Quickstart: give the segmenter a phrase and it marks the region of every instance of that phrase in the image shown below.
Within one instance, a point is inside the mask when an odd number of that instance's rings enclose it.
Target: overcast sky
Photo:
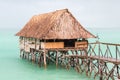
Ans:
[[[93,28],[111,28],[116,27],[120,28],[120,0],[0,0],[0,29],[5,28],[22,28],[29,20],[33,15],[49,12],[61,9],[68,8],[69,10],[76,18],[84,27]]]

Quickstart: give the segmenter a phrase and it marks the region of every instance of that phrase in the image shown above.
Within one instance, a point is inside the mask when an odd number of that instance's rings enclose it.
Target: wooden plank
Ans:
[[[116,64],[120,64],[120,59],[115,60],[117,59],[116,58],[106,57],[93,56],[87,56],[92,59],[101,60],[106,62],[110,62]]]
[[[98,42],[88,43],[91,44],[101,44],[114,46],[120,46],[120,44],[108,43],[100,42],[96,41]]]
[[[43,58],[44,56],[44,67],[46,70],[47,65],[46,60],[46,50],[44,48]]]
[[[30,52],[30,48],[28,44],[25,45],[25,50],[26,52]]]
[[[84,51],[85,49],[84,48],[80,48],[70,47],[67,47],[63,48],[49,48],[45,50],[51,50],[54,51],[52,50],[64,51],[75,50]],[[42,48],[37,51],[43,51],[45,49],[43,48]]]
[[[22,43],[20,43],[19,47],[20,49],[24,49],[24,44]]]
[[[82,41],[80,42],[75,42],[75,48],[87,48],[88,46],[88,42],[86,41]]]
[[[56,69],[58,66],[58,51],[56,51]]]
[[[68,57],[66,58],[71,58],[72,57],[77,58],[86,59],[88,57],[84,55],[66,55],[62,58]]]
[[[47,48],[45,49],[56,48],[64,48],[64,42],[41,42],[41,48]]]
[[[100,42],[101,44],[110,45],[116,46],[120,46],[120,44],[119,44],[107,43]]]

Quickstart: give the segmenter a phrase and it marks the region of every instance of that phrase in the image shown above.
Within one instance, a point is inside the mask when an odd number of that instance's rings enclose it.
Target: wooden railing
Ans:
[[[120,59],[120,44],[106,43],[101,42],[97,41],[93,43],[89,43],[88,54],[88,56],[95,56],[108,58],[112,58],[118,60]]]

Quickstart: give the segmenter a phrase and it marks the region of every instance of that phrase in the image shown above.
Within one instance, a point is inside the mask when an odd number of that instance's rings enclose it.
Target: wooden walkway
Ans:
[[[62,58],[75,58],[86,59],[99,60],[105,62],[109,62],[115,64],[120,64],[120,59],[119,59],[108,57],[95,56],[91,56],[79,55],[66,55]]]
[[[90,59],[103,61],[104,62],[109,62],[115,64],[120,64],[120,59],[113,58],[109,57],[105,57],[97,56],[89,56]]]
[[[78,58],[83,59],[87,59],[88,57],[84,55],[66,55],[62,57],[65,58]]]
[[[63,48],[49,48],[45,49],[43,48],[39,49],[39,51],[46,50],[54,50],[63,51],[74,50],[74,51],[77,50],[77,51],[80,50],[84,50],[84,48],[80,48],[70,47],[67,47]]]
[[[116,77],[120,79],[120,72],[119,74],[120,68],[120,46],[119,44],[105,43],[98,42],[94,43],[90,43],[88,49],[83,48],[83,49],[80,48],[70,47],[51,49],[53,48],[45,49],[41,49],[37,50],[35,49],[31,49],[30,52],[26,52],[23,50],[20,51],[20,56],[24,57],[22,58],[27,58],[27,59],[32,61],[38,63],[39,66],[44,66],[46,68],[47,65],[52,62],[56,64],[56,66],[60,65],[66,67],[64,68],[70,69],[70,67],[72,67],[78,72],[86,72],[86,74],[87,76],[92,74],[93,71],[94,75],[94,79],[97,76],[101,77],[100,78],[100,80],[108,80],[110,79],[115,80],[117,79],[113,77]],[[109,68],[109,63],[112,63],[113,66],[110,66],[113,68]],[[102,50],[103,48],[103,47],[100,46],[104,46],[104,48],[106,50]],[[114,47],[114,49],[116,50],[112,51]],[[112,48],[109,47],[113,46],[112,47]],[[71,53],[68,52],[70,51]]]

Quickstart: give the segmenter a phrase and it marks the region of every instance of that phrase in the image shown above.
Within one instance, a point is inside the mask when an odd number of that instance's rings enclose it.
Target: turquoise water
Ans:
[[[49,65],[47,69],[41,68],[37,65],[26,60],[19,58],[19,52],[18,41],[18,37],[14,36],[14,34],[18,31],[16,30],[6,30],[8,31],[3,30],[3,32],[1,29],[0,34],[0,80],[93,80],[93,77],[90,78],[86,77],[86,75],[84,73],[82,74],[75,72],[72,68],[71,70],[67,70],[62,68],[55,69],[57,68],[53,65]],[[101,41],[109,42],[120,43],[120,38],[119,34],[120,34],[119,30],[115,29],[114,30],[112,29],[102,30],[104,29],[88,29],[96,35],[97,33],[99,36]],[[93,41],[93,39],[89,40],[92,41]],[[95,40],[97,40],[96,38]]]

